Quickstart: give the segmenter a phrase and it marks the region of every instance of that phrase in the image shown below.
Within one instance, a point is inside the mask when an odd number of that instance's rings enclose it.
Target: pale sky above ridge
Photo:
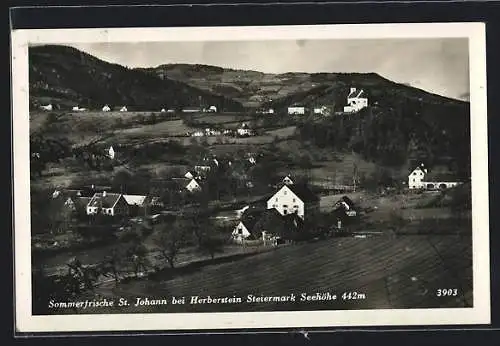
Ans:
[[[299,72],[375,72],[392,81],[407,84],[437,94],[458,99],[468,100],[469,90],[469,57],[468,42],[466,38],[435,38],[431,39],[377,39],[319,40],[195,42],[157,42],[67,44],[93,55],[100,59],[130,67],[155,67],[162,64],[175,63],[202,64],[270,73]]]

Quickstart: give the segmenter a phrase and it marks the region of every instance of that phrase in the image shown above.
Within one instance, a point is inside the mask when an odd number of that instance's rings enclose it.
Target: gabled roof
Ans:
[[[291,185],[287,185],[288,188],[304,202],[315,202],[319,201],[319,197],[310,190],[306,185],[302,184],[295,184]]]
[[[112,207],[117,203],[119,199],[122,195],[121,194],[113,193],[108,193],[104,196],[103,197],[103,193],[96,193],[92,198],[87,206],[94,207],[110,208]]]
[[[357,98],[366,97],[366,94],[363,89],[357,89],[349,93],[348,98]]]
[[[142,206],[146,202],[147,196],[141,195],[123,195],[124,198],[128,205],[135,205]]]
[[[77,208],[82,208],[80,209],[86,208],[86,207],[89,203],[92,198],[90,197],[80,197],[75,200],[74,200],[76,209]]]

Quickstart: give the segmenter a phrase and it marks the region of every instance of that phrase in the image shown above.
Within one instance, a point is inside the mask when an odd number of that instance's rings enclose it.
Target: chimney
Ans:
[[[351,94],[352,93],[356,91],[356,88],[355,87],[351,87],[350,90]]]

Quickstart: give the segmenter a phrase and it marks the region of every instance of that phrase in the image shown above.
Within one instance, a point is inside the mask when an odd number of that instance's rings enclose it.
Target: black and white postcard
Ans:
[[[131,331],[136,330],[191,331],[240,329],[490,324],[489,237],[485,32],[483,23],[424,23],[246,27],[217,27],[13,30],[12,35],[15,288],[16,328],[21,332]]]

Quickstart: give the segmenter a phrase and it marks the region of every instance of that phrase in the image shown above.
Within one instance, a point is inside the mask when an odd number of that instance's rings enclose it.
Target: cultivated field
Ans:
[[[472,303],[471,237],[451,236],[405,236],[397,237],[379,236],[364,239],[350,238],[339,238],[285,247],[228,263],[209,265],[169,279],[153,281],[143,280],[121,285],[115,289],[111,286],[99,290],[101,294],[130,298],[131,303],[137,297],[156,297],[185,296],[189,300],[191,296],[230,297],[237,296],[245,299],[246,295],[279,295],[324,292],[338,295],[337,301],[316,301],[289,303],[256,303],[166,306],[142,306],[110,311],[112,313],[139,312],[177,312],[242,311],[354,309],[459,307],[469,307]],[[458,288],[458,297],[437,297],[437,289]],[[357,292],[359,299],[343,300],[340,296],[345,292]]]

